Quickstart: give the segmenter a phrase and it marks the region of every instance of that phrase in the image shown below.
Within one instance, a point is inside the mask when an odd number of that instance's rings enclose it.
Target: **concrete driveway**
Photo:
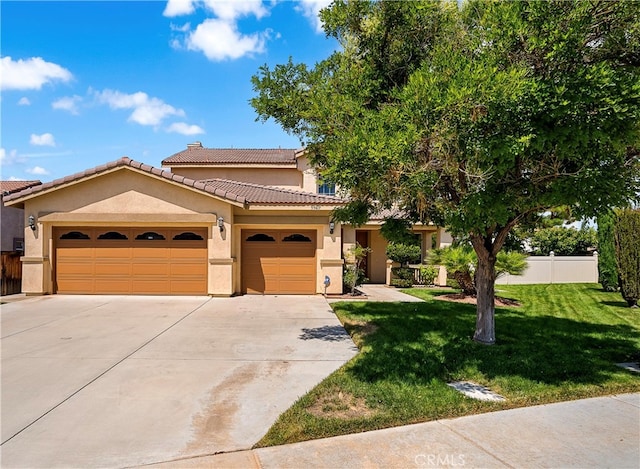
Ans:
[[[357,350],[322,296],[245,296],[236,298],[88,296],[45,296],[2,305],[1,314],[2,467],[125,467],[250,448],[268,429],[279,415],[301,396],[356,354]]]

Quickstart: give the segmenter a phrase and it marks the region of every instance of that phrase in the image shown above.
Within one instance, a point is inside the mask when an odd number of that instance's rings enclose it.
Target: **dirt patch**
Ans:
[[[477,303],[476,297],[459,294],[446,294],[444,295],[433,296],[435,299],[447,301],[463,303],[476,305]],[[517,301],[512,299],[501,297],[495,296],[495,306],[512,307],[518,307],[522,305]]]
[[[346,319],[343,325],[344,327],[352,338],[357,335],[358,336],[365,336],[374,333],[378,330],[378,326],[369,322]]]
[[[309,413],[315,416],[325,418],[353,419],[373,416],[375,412],[367,406],[364,398],[357,398],[350,393],[337,390],[335,390],[320,397],[312,406],[307,409]]]

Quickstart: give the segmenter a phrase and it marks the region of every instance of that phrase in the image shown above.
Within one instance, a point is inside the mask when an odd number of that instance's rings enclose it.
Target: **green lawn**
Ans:
[[[640,311],[627,308],[618,293],[604,293],[594,284],[567,284],[563,285],[500,286],[497,295],[519,300],[522,306],[496,309],[497,344],[493,346],[480,345],[471,340],[475,325],[475,306],[433,299],[443,290],[421,289],[406,290],[411,294],[426,299],[426,303],[334,303],[334,310],[360,349],[360,354],[325,380],[283,414],[257,446],[268,446],[438,419],[524,406],[611,394],[640,391],[640,375],[617,367],[616,362],[640,362]],[[508,399],[501,403],[476,401],[463,396],[445,384],[457,380],[470,380],[489,387]]]

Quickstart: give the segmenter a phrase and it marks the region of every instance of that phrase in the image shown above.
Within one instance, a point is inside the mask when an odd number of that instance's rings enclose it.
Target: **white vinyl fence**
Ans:
[[[532,256],[527,258],[528,267],[524,274],[520,276],[505,274],[497,279],[496,284],[508,285],[511,284],[543,284],[566,283],[598,283],[598,256],[596,251],[592,256],[554,256],[552,252],[550,256]]]

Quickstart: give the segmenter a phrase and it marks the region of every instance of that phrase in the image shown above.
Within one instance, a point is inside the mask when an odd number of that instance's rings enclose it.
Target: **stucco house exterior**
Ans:
[[[350,248],[357,242],[373,249],[366,263],[367,275],[373,283],[385,283],[389,274],[385,252],[386,243],[378,232],[383,219],[374,219],[359,228],[331,222],[331,211],[345,203],[328,185],[321,183],[302,149],[208,149],[198,142],[162,161],[163,170],[124,157],[104,165],[8,195],[4,200],[7,205],[24,210],[25,221],[33,216],[33,228],[24,227],[23,292],[30,295],[59,293],[96,294],[203,294],[218,296],[241,294],[337,294],[342,292],[342,270]],[[437,226],[415,226],[421,234],[425,250],[431,247],[433,235],[438,246],[443,232]]]

